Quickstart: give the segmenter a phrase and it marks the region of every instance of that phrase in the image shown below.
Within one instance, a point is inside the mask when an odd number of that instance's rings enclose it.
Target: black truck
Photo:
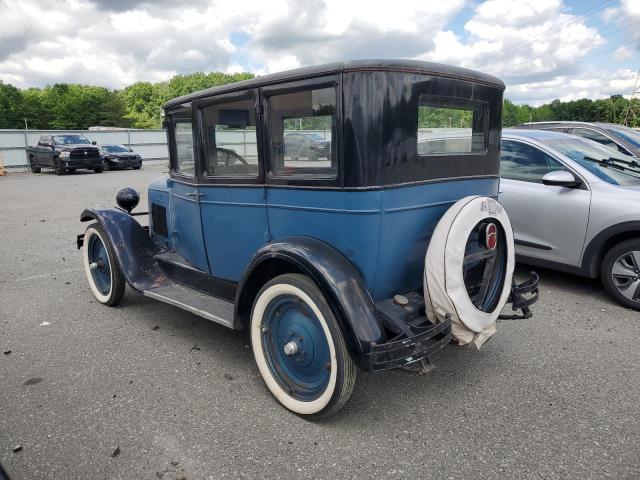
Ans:
[[[83,136],[79,134],[62,134],[58,135],[42,135],[36,147],[27,147],[26,151],[28,162],[33,173],[40,173],[42,168],[52,168],[58,176],[68,171],[73,171],[77,169],[87,169],[92,170],[96,173],[101,173],[104,169],[103,159],[95,142],[90,142]]]

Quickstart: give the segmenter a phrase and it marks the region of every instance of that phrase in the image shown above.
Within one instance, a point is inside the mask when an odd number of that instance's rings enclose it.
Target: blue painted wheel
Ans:
[[[265,352],[270,370],[278,382],[293,398],[303,401],[316,400],[326,388],[329,381],[331,362],[329,345],[316,314],[295,295],[281,295],[270,302],[263,317],[261,328],[263,348]]]
[[[111,306],[117,305],[121,300],[124,294],[125,286],[124,278],[116,261],[116,257],[112,247],[104,230],[99,224],[89,225],[85,233],[83,252],[85,270],[89,284],[94,295],[99,302]]]
[[[347,349],[341,330],[331,308],[314,282],[306,276],[297,274],[286,274],[275,278],[263,286],[254,302],[251,318],[251,342],[256,361],[264,380],[271,392],[281,404],[290,410],[308,419],[315,419],[329,416],[338,411],[347,401],[355,385],[356,369]]]

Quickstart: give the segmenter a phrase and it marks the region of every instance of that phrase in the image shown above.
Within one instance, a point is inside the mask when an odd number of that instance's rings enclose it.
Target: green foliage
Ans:
[[[161,128],[161,107],[169,99],[203,89],[252,78],[254,74],[244,73],[227,74],[220,72],[203,73],[199,72],[187,75],[176,75],[168,82],[153,83],[145,82],[137,82],[120,91],[100,87],[74,84],[57,84],[40,89],[34,88],[20,90],[11,85],[0,82],[0,128],[24,128],[24,118],[28,121],[29,128],[38,129],[86,129],[91,126],[103,126],[145,128]]]
[[[443,108],[427,106],[418,106],[418,128],[471,128],[473,119],[473,111],[460,109],[448,108]]]
[[[625,120],[630,101],[619,95],[615,95],[605,99],[592,100],[587,98],[567,102],[563,102],[557,99],[548,104],[537,107],[532,107],[528,105],[517,105],[505,98],[503,105],[503,126],[508,127],[527,122],[544,121],[576,121],[605,122],[623,124]],[[640,127],[640,103],[639,99],[632,99],[632,110],[637,112],[638,118],[632,118],[629,127]]]

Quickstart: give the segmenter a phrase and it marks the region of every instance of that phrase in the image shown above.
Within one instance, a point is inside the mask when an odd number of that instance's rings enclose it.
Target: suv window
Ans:
[[[622,151],[626,154],[626,150],[622,149],[612,140],[605,135],[601,133],[594,130],[583,128],[573,128],[572,133],[575,135],[595,141],[606,146],[615,150]]]
[[[502,143],[500,167],[500,174],[502,178],[538,183],[542,183],[542,177],[546,174],[552,171],[565,170],[563,165],[541,150],[532,146],[517,141],[503,140]]]
[[[174,170],[178,173],[195,178],[195,168],[194,147],[192,121],[190,113],[187,113],[174,116],[174,125],[173,130],[175,149],[176,153],[175,158]]]
[[[206,150],[205,161],[205,175],[219,177],[257,177],[259,171],[255,107],[253,98],[248,98],[206,106],[202,110]]]
[[[336,87],[330,87],[269,96],[269,131],[271,160],[270,173],[277,176],[287,176],[299,174],[317,176],[321,178],[336,178],[338,169],[335,148],[336,116]]]
[[[486,153],[488,124],[487,119],[487,105],[482,103],[454,98],[445,98],[421,94],[419,98],[418,107],[418,118],[417,151],[420,156],[462,154],[470,153],[477,154]]]

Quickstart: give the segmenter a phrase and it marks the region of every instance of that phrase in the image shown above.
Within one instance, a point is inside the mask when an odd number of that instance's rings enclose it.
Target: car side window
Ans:
[[[205,140],[205,176],[216,177],[257,177],[259,172],[258,153],[258,141],[256,125],[256,115],[253,97],[211,105],[201,108]]]
[[[190,112],[183,114],[175,114],[173,121],[173,130],[175,150],[175,159],[173,168],[179,174],[191,177],[195,177],[195,162],[194,149],[193,132],[191,115]]]
[[[338,172],[337,157],[334,150],[336,131],[336,87],[326,87],[269,96],[269,131],[271,164],[270,165],[270,174],[276,176],[290,176],[300,174],[322,178],[335,178]]]
[[[537,183],[542,183],[542,177],[549,172],[567,169],[563,165],[541,150],[537,148],[521,142],[507,140],[503,140],[502,143],[500,167],[500,174],[502,178]]]
[[[575,135],[595,141],[612,149],[620,151],[620,147],[612,140],[605,135],[594,130],[583,128],[574,128],[572,132]]]

